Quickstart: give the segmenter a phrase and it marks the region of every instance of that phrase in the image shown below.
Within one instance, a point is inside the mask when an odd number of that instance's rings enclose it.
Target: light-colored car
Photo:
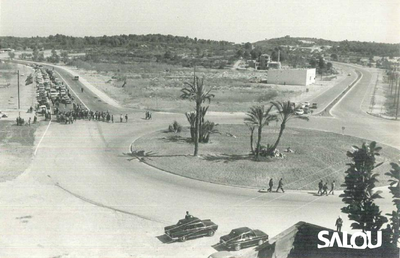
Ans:
[[[295,111],[295,114],[298,115],[303,115],[304,114],[304,110],[303,109],[299,109]]]
[[[217,252],[212,254],[207,258],[238,258],[238,256],[236,256],[231,253],[227,251],[219,251],[221,252]]]

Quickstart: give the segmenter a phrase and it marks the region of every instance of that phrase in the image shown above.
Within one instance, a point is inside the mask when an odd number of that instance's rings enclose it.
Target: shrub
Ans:
[[[168,130],[169,132],[180,133],[182,130],[182,126],[176,121],[174,121],[172,125],[169,125]]]

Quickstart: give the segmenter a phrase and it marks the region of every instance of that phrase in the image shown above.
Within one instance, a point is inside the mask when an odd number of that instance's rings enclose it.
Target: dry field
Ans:
[[[77,72],[89,82],[125,106],[141,109],[147,109],[177,112],[185,112],[193,109],[192,104],[180,99],[180,90],[186,82],[190,82],[193,77],[193,69],[156,63],[116,64],[90,63],[80,61],[75,63],[78,68]],[[205,84],[209,87],[213,87],[214,98],[211,103],[210,111],[244,112],[251,106],[267,103],[274,100],[284,100],[291,99],[295,101],[306,100],[335,84],[343,75],[339,75],[337,79],[322,82],[319,77],[315,85],[308,86],[308,93],[305,86],[277,85],[259,83],[266,78],[264,71],[241,71],[226,69],[221,70],[201,68],[197,67],[196,75],[205,79]]]

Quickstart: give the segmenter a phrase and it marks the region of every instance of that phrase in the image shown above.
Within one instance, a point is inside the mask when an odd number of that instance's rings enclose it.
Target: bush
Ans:
[[[169,132],[180,133],[182,130],[182,126],[176,121],[174,121],[172,125],[169,125],[168,130]]]

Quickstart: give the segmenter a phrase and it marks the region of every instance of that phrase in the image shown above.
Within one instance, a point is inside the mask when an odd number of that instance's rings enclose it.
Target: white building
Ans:
[[[311,69],[272,69],[268,70],[268,83],[272,84],[291,85],[301,85],[306,86],[315,83],[316,71],[315,67]]]

